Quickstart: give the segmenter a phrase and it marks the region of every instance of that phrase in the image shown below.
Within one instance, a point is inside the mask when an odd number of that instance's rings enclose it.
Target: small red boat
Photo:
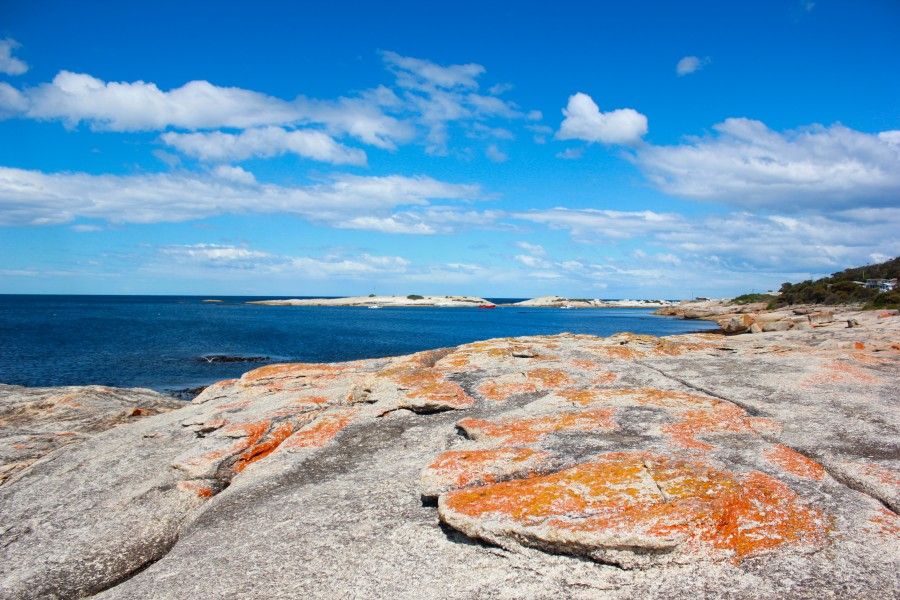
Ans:
[[[496,305],[494,304],[482,304],[477,306],[479,307],[477,308],[486,309],[492,309],[496,308]]]

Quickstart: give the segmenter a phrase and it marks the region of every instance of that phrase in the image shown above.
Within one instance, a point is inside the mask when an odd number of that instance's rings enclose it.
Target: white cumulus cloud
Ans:
[[[556,136],[560,140],[579,140],[609,144],[630,144],[638,142],[648,131],[647,117],[632,108],[618,109],[603,113],[589,95],[579,92],[569,97],[567,107],[563,109],[564,119]]]

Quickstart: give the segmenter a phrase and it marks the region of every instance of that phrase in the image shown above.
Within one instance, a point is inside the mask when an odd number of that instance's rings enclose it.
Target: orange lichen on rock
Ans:
[[[494,401],[504,401],[514,395],[518,394],[535,392],[538,388],[534,383],[528,382],[521,382],[503,383],[492,381],[488,381],[477,388],[478,393],[486,399]]]
[[[872,525],[876,533],[889,537],[900,538],[900,516],[893,512],[885,508],[880,508],[876,515],[870,518],[869,521]]]
[[[568,431],[579,431],[586,432],[611,430],[615,428],[615,423],[612,417],[614,412],[611,407],[575,412],[566,412],[543,416],[495,421],[467,418],[456,423],[471,439],[487,439],[511,445],[523,445],[536,442],[550,434]]]
[[[334,382],[347,373],[354,367],[354,363],[329,364],[325,363],[289,363],[283,364],[268,365],[245,373],[240,380],[243,386],[255,386],[260,385],[271,392],[283,391],[287,389],[314,388],[322,388]]]
[[[665,390],[657,388],[621,388],[602,391],[605,396],[629,399],[633,399],[636,404],[654,406],[670,409],[694,409],[704,407],[711,407],[721,401],[713,397],[673,390]]]
[[[178,482],[177,486],[179,489],[193,494],[200,498],[207,499],[215,495],[215,491],[211,486],[188,480]]]
[[[600,351],[607,355],[608,357],[623,360],[632,360],[643,357],[645,353],[639,350],[623,345],[619,345],[615,346],[609,346],[601,348]]]
[[[399,366],[383,371],[378,375],[388,378],[405,391],[408,398],[422,400],[441,405],[453,409],[459,409],[471,407],[475,404],[475,400],[470,396],[457,384],[446,379],[442,373],[432,368],[422,367]]]
[[[853,464],[860,474],[867,478],[873,479],[884,485],[896,487],[900,488],[900,475],[893,471],[875,464],[867,462],[854,462]]]
[[[639,453],[611,453],[592,461],[551,474],[454,491],[441,497],[441,518],[451,526],[465,526],[466,519],[475,519],[498,536],[509,535],[519,540],[533,540],[543,547],[556,545],[558,550],[596,556],[606,549],[616,550],[667,549],[679,547],[688,552],[719,550],[737,560],[788,544],[806,543],[816,545],[823,543],[827,529],[822,511],[804,505],[784,483],[756,471],[742,476],[716,469],[700,462],[675,460]]]
[[[834,361],[823,365],[822,372],[806,377],[802,383],[805,386],[817,385],[835,383],[879,383],[879,378],[869,373],[858,367],[839,361]]]
[[[595,375],[592,381],[593,384],[602,385],[608,384],[614,382],[618,377],[616,373],[608,371],[604,371],[606,372],[601,372]]]
[[[755,433],[760,425],[767,423],[767,419],[751,419],[743,409],[731,403],[722,401],[715,401],[710,407],[681,412],[681,421],[663,427],[663,432],[669,435],[675,444],[683,448],[706,451],[713,449],[711,444],[696,439],[697,435],[723,433]]]
[[[317,448],[325,446],[352,421],[357,412],[355,409],[343,409],[321,415],[313,422],[297,431],[283,442],[281,446],[286,449]]]
[[[454,450],[442,452],[423,472],[423,494],[433,495],[445,489],[454,489],[496,482],[502,477],[530,475],[539,466],[545,464],[549,454],[528,448],[498,448],[496,449]]]
[[[586,359],[574,359],[569,362],[574,366],[583,370],[594,370],[600,368],[600,364],[594,360]]]
[[[527,378],[540,381],[543,387],[548,388],[556,388],[572,384],[572,380],[568,374],[564,371],[559,369],[541,368],[537,368],[526,372],[525,374]]]
[[[241,453],[233,467],[235,472],[241,472],[251,464],[266,457],[270,454],[293,433],[294,427],[293,422],[286,421],[268,431],[264,438],[255,440],[245,451]]]
[[[780,468],[784,471],[800,477],[816,480],[820,480],[824,478],[826,471],[822,465],[806,456],[788,447],[781,444],[775,444],[764,455],[767,460]]]
[[[865,345],[863,342],[857,341],[853,345],[856,350],[861,350],[865,349]]]

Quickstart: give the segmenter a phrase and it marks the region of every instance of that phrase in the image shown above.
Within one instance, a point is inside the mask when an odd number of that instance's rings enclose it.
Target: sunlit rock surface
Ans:
[[[81,441],[113,427],[181,407],[182,403],[151,390],[138,388],[125,389],[102,386],[77,386],[33,388],[0,384],[0,484],[42,457],[63,446]]]
[[[0,588],[10,598],[99,596],[105,598],[372,598],[894,598],[899,588],[900,522],[897,515],[900,485],[900,317],[853,312],[860,326],[848,328],[843,315],[811,324],[809,329],[730,336],[699,334],[661,338],[623,334],[607,338],[567,335],[492,340],[403,357],[334,364],[270,365],[212,386],[184,408],[136,420],[56,450],[0,486]]]

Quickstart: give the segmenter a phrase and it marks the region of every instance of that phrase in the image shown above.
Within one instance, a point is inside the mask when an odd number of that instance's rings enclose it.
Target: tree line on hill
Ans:
[[[900,256],[882,263],[846,269],[823,278],[795,283],[785,282],[781,287],[778,295],[762,294],[745,294],[731,300],[736,304],[746,304],[752,302],[768,302],[769,309],[798,304],[862,304],[866,309],[900,308],[900,290],[896,287],[888,292],[860,285],[871,279],[895,279],[900,277]]]

